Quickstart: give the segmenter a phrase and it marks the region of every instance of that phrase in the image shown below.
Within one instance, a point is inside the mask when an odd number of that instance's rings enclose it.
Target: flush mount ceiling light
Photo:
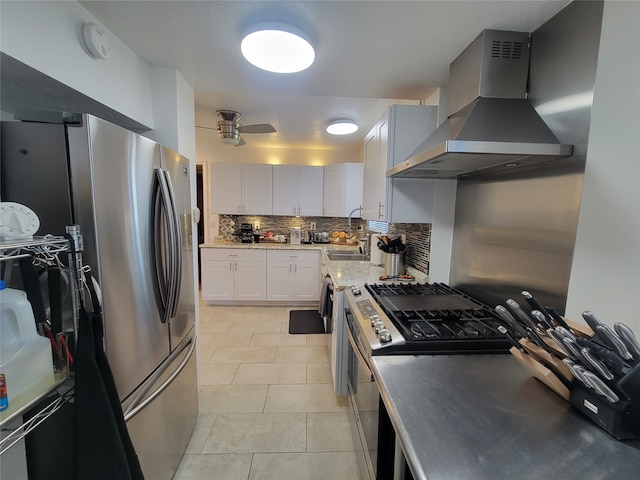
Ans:
[[[354,122],[350,120],[344,119],[340,119],[332,122],[328,125],[326,129],[329,134],[336,135],[345,135],[353,133],[358,130],[358,125]]]
[[[303,32],[296,28],[287,24],[270,22],[257,24],[250,30],[241,42],[241,51],[244,57],[253,65],[264,70],[277,73],[295,73],[306,69],[315,61],[315,51]]]

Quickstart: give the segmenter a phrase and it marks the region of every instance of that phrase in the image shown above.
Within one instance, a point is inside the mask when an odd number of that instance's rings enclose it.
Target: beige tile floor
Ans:
[[[359,479],[357,461],[348,420],[348,400],[333,393],[329,362],[328,335],[288,335],[289,307],[210,306],[200,303],[200,413],[196,427],[182,462],[174,480],[275,480],[288,479],[317,480],[355,480]]]

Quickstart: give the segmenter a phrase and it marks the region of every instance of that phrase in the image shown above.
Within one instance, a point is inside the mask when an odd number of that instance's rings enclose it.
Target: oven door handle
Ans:
[[[365,365],[367,369],[370,376],[373,376],[371,367],[369,363],[365,358],[357,344],[357,343],[349,325],[348,320],[346,323],[346,329],[348,338],[354,352],[358,360],[359,365],[361,363]]]

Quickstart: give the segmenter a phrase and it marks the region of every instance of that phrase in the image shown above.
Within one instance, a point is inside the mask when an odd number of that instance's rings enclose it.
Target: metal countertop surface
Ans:
[[[620,442],[602,430],[528,373],[510,354],[501,355],[385,356],[373,357],[373,369],[382,396],[412,472],[416,480],[425,480],[570,479],[590,480],[605,479],[627,480],[640,478],[640,441]]]

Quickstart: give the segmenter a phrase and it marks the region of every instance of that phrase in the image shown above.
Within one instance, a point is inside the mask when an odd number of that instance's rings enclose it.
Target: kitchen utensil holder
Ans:
[[[560,380],[558,373],[567,378],[573,377],[565,375],[564,365],[559,358],[540,348],[525,338],[519,341],[528,353],[523,352],[514,347],[510,350],[512,354],[529,373],[540,381],[601,428],[618,440],[630,440],[640,438],[640,363],[629,369],[624,376],[616,381],[606,382],[609,387],[621,398],[617,403],[610,403],[607,399],[577,380],[573,379],[568,387]],[[590,327],[565,319],[571,329],[582,334],[587,337],[593,337],[593,332]],[[558,356],[564,356],[550,339],[543,337],[546,343],[556,351]],[[555,372],[552,371],[543,364],[551,365]]]
[[[384,252],[384,271],[386,276],[396,276],[405,274],[405,268],[404,253],[390,253]]]
[[[567,401],[570,399],[570,390],[553,372],[538,361],[534,360],[533,356],[525,353],[513,346],[510,350],[511,353],[526,370],[533,376],[543,383],[557,394]]]
[[[610,403],[606,398],[601,396],[578,381],[574,381],[571,386],[570,404],[600,427],[618,440],[630,440],[640,438],[640,364],[637,364],[619,380],[609,385],[621,397],[617,403]]]

